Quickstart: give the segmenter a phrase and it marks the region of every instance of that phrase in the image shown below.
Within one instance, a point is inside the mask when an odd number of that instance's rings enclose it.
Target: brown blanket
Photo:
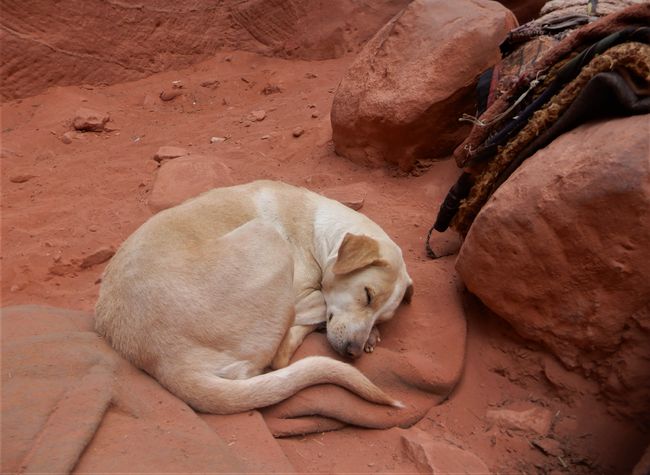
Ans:
[[[454,257],[448,257],[432,262],[410,265],[427,265],[427,271],[413,272],[419,275],[429,275],[427,281],[417,281],[413,303],[401,307],[393,320],[381,326],[382,340],[373,353],[362,357],[355,365],[384,390],[407,405],[404,409],[394,409],[369,403],[341,388],[328,385],[309,388],[281,403],[262,412],[274,436],[287,436],[335,429],[348,424],[371,428],[407,427],[421,419],[431,407],[445,401],[459,380],[464,363],[466,327],[454,267]],[[324,335],[314,333],[306,341],[293,359],[317,354],[339,358],[330,348]]]
[[[590,45],[607,36],[628,27],[642,27],[650,24],[650,2],[628,8],[618,13],[613,14],[577,30],[565,38],[548,52],[527,71],[511,89],[500,96],[480,118],[487,126],[474,126],[470,133],[463,143],[456,148],[454,156],[459,167],[465,167],[474,157],[480,145],[502,125],[502,121],[495,119],[501,116],[509,108],[516,98],[525,92],[533,81],[537,79],[541,73],[548,70],[568,56],[571,52],[580,51],[585,45]]]

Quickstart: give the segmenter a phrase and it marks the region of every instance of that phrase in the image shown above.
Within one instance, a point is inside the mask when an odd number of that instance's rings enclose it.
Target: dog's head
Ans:
[[[413,291],[413,283],[407,272],[401,251],[392,241],[375,239],[365,235],[358,235],[347,233],[339,246],[337,255],[328,265],[324,271],[322,290],[327,306],[327,338],[334,349],[342,355],[355,358],[361,355],[374,324],[390,320],[402,301],[409,302]]]

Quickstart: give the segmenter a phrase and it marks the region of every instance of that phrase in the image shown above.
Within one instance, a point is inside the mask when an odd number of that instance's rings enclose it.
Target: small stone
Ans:
[[[111,248],[101,248],[96,251],[90,255],[85,257],[81,262],[80,267],[84,269],[103,263],[107,261],[115,254],[115,250]]]
[[[362,208],[364,204],[368,189],[368,185],[364,182],[357,183],[326,189],[322,192],[328,198],[336,200],[354,210],[358,210]]]
[[[271,136],[267,134],[268,135],[263,135],[261,138],[261,140],[266,140],[270,139]]]
[[[98,226],[96,225],[93,225],[89,226],[89,231],[92,232],[97,232],[98,230]]]
[[[311,116],[313,118],[317,118],[319,117],[319,113],[316,111],[312,113]]]
[[[536,407],[526,410],[517,410],[501,409],[489,410],[486,415],[487,419],[498,424],[506,429],[519,430],[536,433],[540,435],[545,435],[549,432],[552,422],[552,413],[548,410],[540,407]]]
[[[153,157],[158,163],[164,160],[172,159],[188,155],[187,151],[183,148],[172,146],[161,146]]]
[[[174,80],[176,81],[172,81],[172,88],[175,89],[180,89],[184,88],[184,84],[179,80]]]
[[[153,107],[152,106],[156,103],[155,98],[154,96],[150,94],[146,94],[142,101],[142,105],[147,108]]]
[[[60,140],[65,144],[71,144],[72,142],[73,134],[70,132],[66,132],[61,136]]]
[[[305,78],[310,79],[314,79],[318,77],[316,74],[309,72],[308,72],[305,74]]]
[[[155,212],[174,206],[203,192],[219,186],[228,186],[233,184],[229,168],[224,164],[211,157],[193,155],[163,162],[158,171],[148,201],[149,208]]]
[[[210,143],[215,144],[224,142],[227,139],[224,137],[213,136],[210,140]]]
[[[49,273],[53,275],[59,276],[63,276],[67,275],[74,274],[76,270],[77,270],[75,266],[69,263],[62,263],[58,262],[49,268]]]
[[[293,136],[297,138],[303,135],[305,131],[304,130],[302,127],[297,127],[293,129],[292,134]]]
[[[104,130],[106,123],[111,119],[107,113],[101,113],[90,109],[80,108],[77,111],[73,120],[73,126],[76,130],[85,131],[83,132],[89,131],[100,132]]]
[[[224,61],[229,62],[233,61],[232,60],[232,56],[226,56],[224,59]]]
[[[162,101],[170,101],[183,94],[183,92],[178,89],[174,89],[167,91],[163,90],[160,94],[159,96]]]
[[[208,80],[200,83],[200,86],[212,89],[217,89],[220,85],[220,81],[218,80]]]
[[[282,91],[282,90],[278,85],[272,84],[267,84],[260,92],[264,95],[269,95],[279,93],[283,92]]]
[[[9,178],[12,183],[24,183],[35,177],[34,175],[25,174],[21,174],[19,175],[15,175]]]
[[[489,469],[481,459],[472,452],[462,449],[444,440],[434,438],[429,434],[417,428],[413,428],[406,430],[401,430],[402,434],[401,439],[406,457],[413,462],[420,473],[438,474],[461,473],[490,473]]]
[[[254,110],[251,114],[252,119],[256,121],[260,121],[264,120],[266,116],[266,112],[263,110],[256,110],[255,112]]]

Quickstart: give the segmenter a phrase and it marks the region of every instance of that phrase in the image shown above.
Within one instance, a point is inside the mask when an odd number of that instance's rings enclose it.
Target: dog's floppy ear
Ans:
[[[373,238],[363,235],[355,235],[347,232],[338,250],[338,256],[333,268],[334,274],[346,274],[370,265],[382,265],[384,262],[380,257],[378,242]]]

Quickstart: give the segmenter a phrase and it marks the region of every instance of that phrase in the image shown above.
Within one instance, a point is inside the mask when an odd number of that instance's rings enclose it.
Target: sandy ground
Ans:
[[[228,168],[235,183],[261,178],[279,179],[319,191],[345,184],[366,182],[369,189],[362,211],[383,226],[403,249],[408,263],[427,262],[423,242],[439,203],[458,172],[451,161],[439,162],[419,176],[405,176],[391,170],[368,170],[334,154],[329,119],[330,104],[339,81],[352,58],[314,62],[281,60],[239,52],[222,52],[212,59],[184,70],[161,73],[142,80],[110,86],[53,87],[43,94],[2,104],[2,306],[35,303],[92,311],[97,296],[103,264],[80,270],[77,263],[101,248],[116,247],[152,214],[147,204],[158,168],[152,157],[161,145],[181,146],[195,154],[214,156]],[[639,458],[650,438],[630,421],[617,418],[599,398],[594,384],[562,370],[540,347],[524,341],[469,294],[465,299],[469,330],[465,375],[447,402],[432,409],[417,427],[478,455],[493,472],[505,473],[627,473]],[[280,447],[298,472],[348,473],[417,472],[417,467],[405,454],[400,441],[401,429],[375,431],[350,428],[339,431],[279,440]],[[541,436],[491,423],[488,410],[542,408],[553,421],[549,434]],[[109,132],[76,134],[68,145],[61,140],[79,106],[110,113]],[[182,81],[184,95],[166,103],[157,98],[161,91],[171,89],[172,81]],[[553,439],[554,449],[546,453],[532,442]],[[419,265],[414,282],[427,282],[426,265]],[[264,110],[267,116],[261,121],[248,120],[251,111]],[[226,142],[211,144],[212,136],[227,137]],[[296,139],[291,131],[301,126],[305,133]],[[217,80],[217,88],[200,84]],[[446,308],[431,308],[432,315]]]

